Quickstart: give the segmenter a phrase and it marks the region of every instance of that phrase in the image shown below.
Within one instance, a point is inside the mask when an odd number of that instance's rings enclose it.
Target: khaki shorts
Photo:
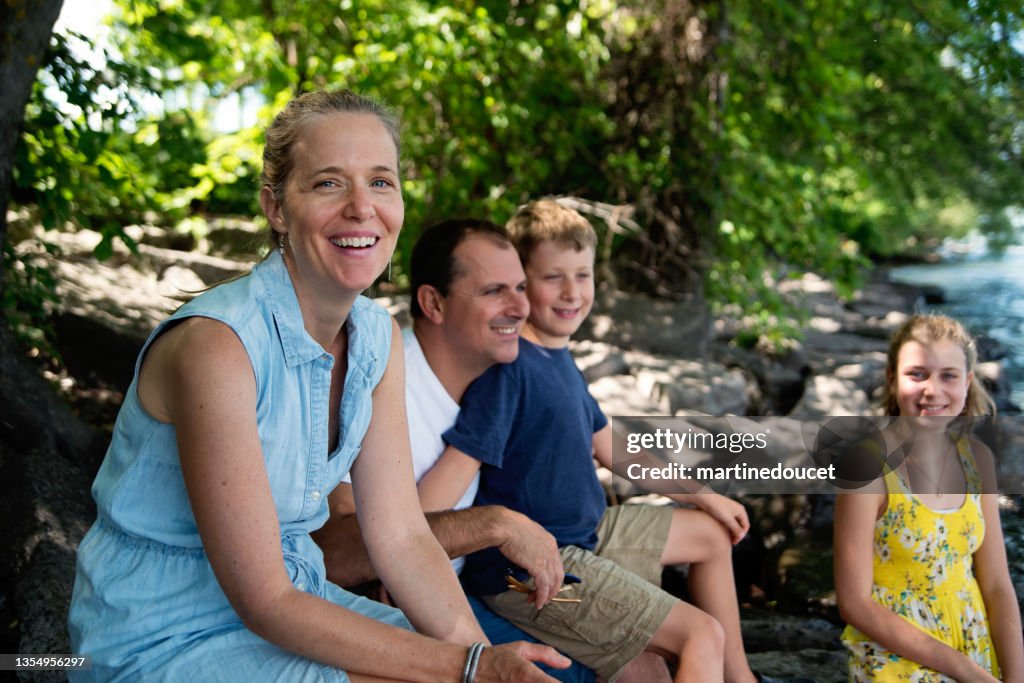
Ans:
[[[561,593],[561,597],[581,598],[581,603],[552,602],[538,611],[524,594],[511,591],[482,598],[494,611],[526,632],[594,670],[599,676],[610,683],[616,679],[625,665],[645,649],[679,599],[659,589],[661,572],[660,558],[667,540],[672,518],[672,507],[628,504],[608,508],[598,528],[598,543],[593,553],[571,545],[560,550],[566,572],[581,577],[581,583]]]

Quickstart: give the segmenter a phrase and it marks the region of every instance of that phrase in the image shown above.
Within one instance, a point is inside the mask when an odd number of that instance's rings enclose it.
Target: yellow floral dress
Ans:
[[[959,509],[946,512],[932,510],[917,498],[893,470],[885,474],[888,497],[886,512],[876,523],[874,534],[873,595],[875,600],[907,621],[964,654],[998,677],[998,665],[990,637],[983,599],[973,573],[973,554],[983,542],[985,527],[981,506],[980,479],[966,438],[957,442],[957,450],[970,491]],[[912,681],[916,683],[957,683],[950,678],[886,650],[853,627],[848,625],[841,637],[849,652],[849,680],[858,683],[865,681]]]

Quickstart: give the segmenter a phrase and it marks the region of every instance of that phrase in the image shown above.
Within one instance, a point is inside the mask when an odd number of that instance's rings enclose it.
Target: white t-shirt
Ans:
[[[406,385],[405,394],[414,474],[417,481],[436,463],[446,446],[442,434],[454,425],[459,413],[460,407],[448,393],[427,362],[422,349],[412,329],[403,330],[405,361]],[[478,490],[480,476],[478,471],[466,491],[452,508],[457,510],[471,506]],[[456,573],[460,573],[465,561],[462,556],[451,561]]]
[[[417,481],[437,462],[446,445],[441,435],[455,424],[460,407],[447,392],[431,368],[412,329],[405,329],[403,333],[405,357],[406,388],[405,392],[414,474]],[[472,505],[479,486],[479,473],[477,473],[469,487],[452,509],[462,509]]]

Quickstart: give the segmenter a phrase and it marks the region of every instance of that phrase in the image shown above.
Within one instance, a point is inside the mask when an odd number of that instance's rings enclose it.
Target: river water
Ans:
[[[924,306],[927,312],[942,312],[961,320],[972,333],[986,335],[998,341],[1007,349],[1008,357],[1002,360],[1013,389],[1012,400],[1019,406],[1024,407],[1024,246],[1010,247],[1002,256],[987,255],[980,249],[982,256],[972,257],[948,258],[941,263],[898,267],[890,272],[894,281],[917,285],[936,285],[945,292],[945,304]]]

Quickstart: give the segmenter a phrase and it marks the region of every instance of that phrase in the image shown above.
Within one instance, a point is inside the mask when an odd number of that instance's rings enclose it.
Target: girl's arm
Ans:
[[[1024,683],[1024,646],[1020,613],[1016,596],[1009,573],[998,507],[998,496],[994,493],[983,493],[982,497],[982,509],[985,521],[985,536],[982,546],[974,553],[974,569],[985,605],[992,639],[996,651],[1003,682]],[[996,482],[994,460],[991,451],[978,440],[973,440],[972,450],[982,478],[984,491],[996,491]]]
[[[883,647],[907,659],[962,681],[976,681],[980,683],[997,683],[996,679],[964,655],[906,621],[874,600],[872,594],[874,527],[886,498],[883,481],[878,480],[863,492],[837,495],[834,522],[834,572],[837,601],[841,616],[846,622]]]
[[[256,390],[251,363],[240,341],[228,327],[210,319],[197,318],[185,321],[158,339],[150,352],[140,385],[147,384],[145,395],[158,397],[155,413],[165,415],[175,425],[183,474],[199,532],[216,578],[246,627],[285,650],[353,672],[404,680],[458,680],[468,649],[461,643],[441,642],[379,622],[294,588],[287,574],[280,543],[280,530],[256,426]],[[489,661],[505,666],[529,666],[521,658],[493,647]]]
[[[660,493],[678,503],[693,505],[711,516],[726,528],[734,544],[740,541],[749,530],[750,523],[745,507],[739,502],[722,495],[710,491],[699,493],[679,493],[680,488],[686,488],[688,484],[699,486],[699,482],[652,480],[636,482],[651,492]],[[613,463],[613,441],[612,426],[610,422],[593,435],[593,455],[601,465],[614,472]],[[645,453],[652,467],[662,466],[665,464]]]
[[[420,502],[424,512],[429,512],[452,509],[466,492],[480,468],[481,464],[479,460],[448,444],[439,459],[421,478],[417,486]]]

